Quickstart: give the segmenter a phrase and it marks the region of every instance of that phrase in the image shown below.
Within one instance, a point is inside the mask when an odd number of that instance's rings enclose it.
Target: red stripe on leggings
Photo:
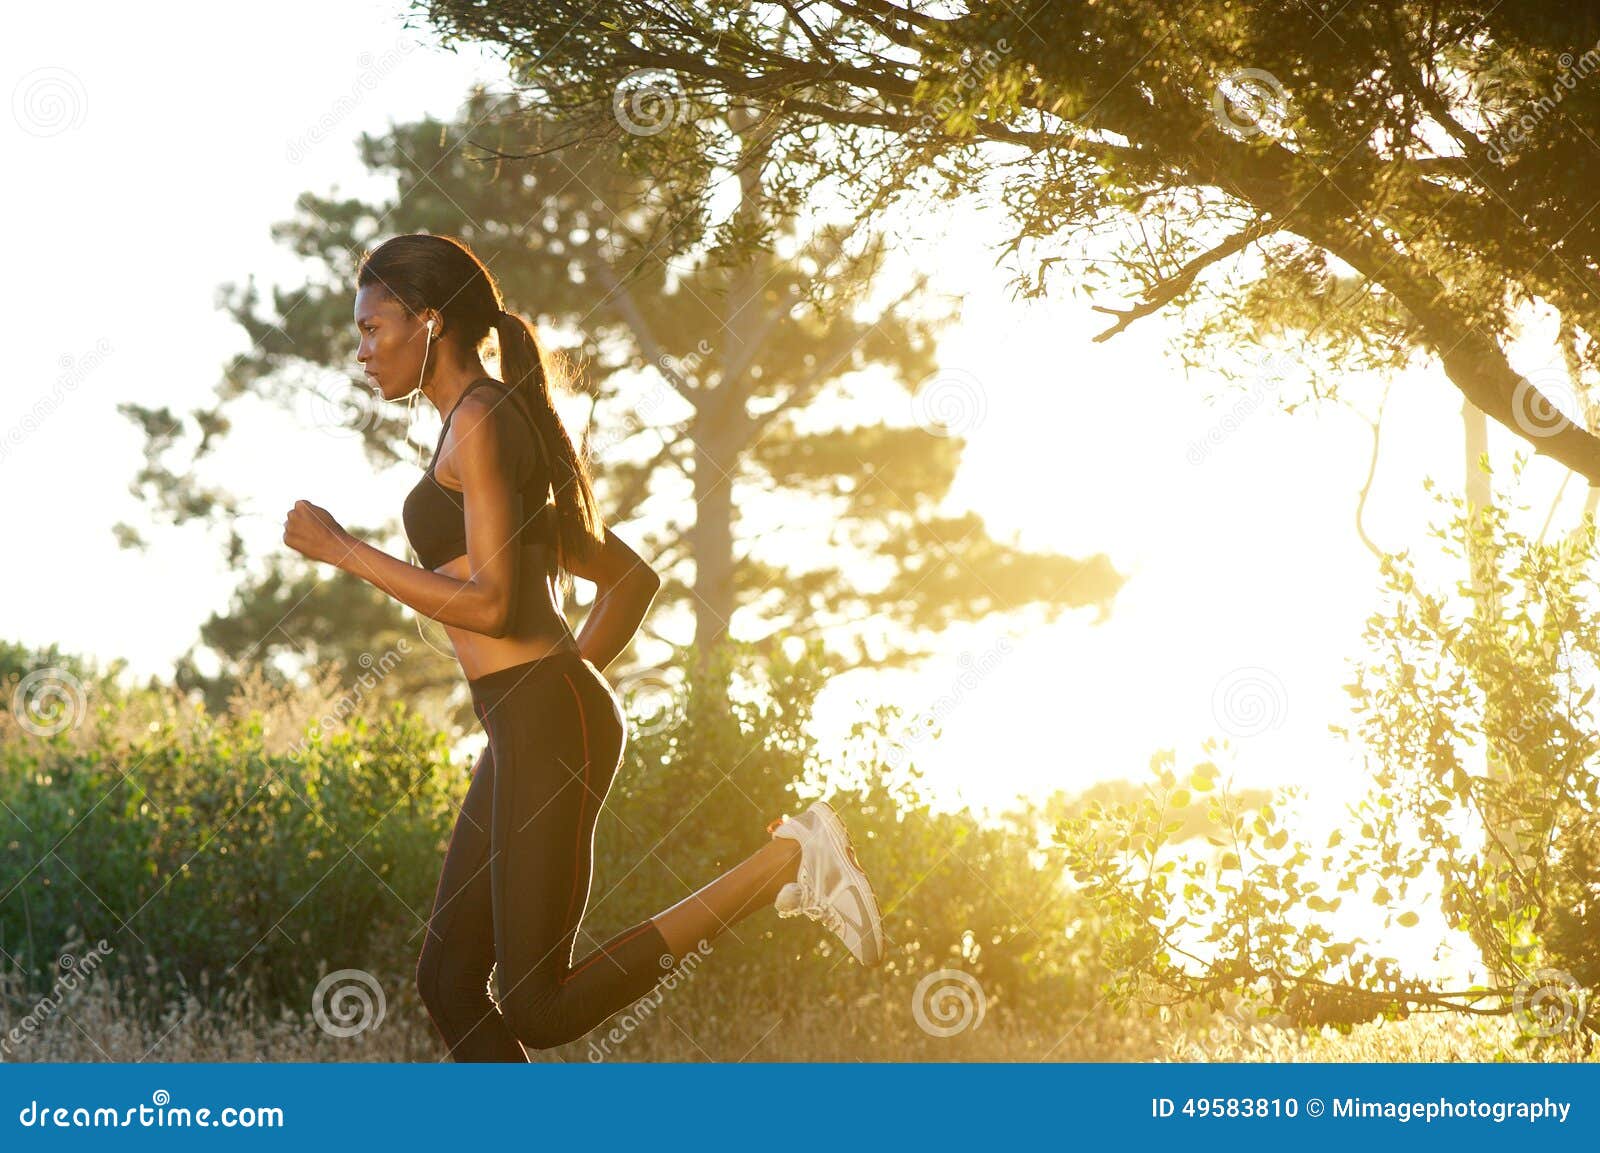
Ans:
[[[609,956],[611,949],[619,946],[647,931],[652,927],[653,922],[648,920],[631,933],[612,944],[598,950],[581,965],[560,978],[560,983],[565,984],[602,957]]]

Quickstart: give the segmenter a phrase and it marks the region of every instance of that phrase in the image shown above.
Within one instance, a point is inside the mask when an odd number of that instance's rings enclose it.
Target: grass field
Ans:
[[[851,1003],[750,1007],[724,990],[665,1002],[617,1041],[606,1042],[629,1013],[620,1014],[588,1038],[532,1055],[534,1060],[659,1062],[818,1061],[911,1061],[1440,1062],[1580,1062],[1600,1059],[1574,1036],[1544,1039],[1519,1049],[1515,1022],[1503,1017],[1422,1016],[1358,1026],[1349,1033],[1258,1027],[1249,1035],[1221,1017],[1208,1026],[1181,1028],[1141,1018],[1119,1018],[1106,1006],[1047,1022],[994,1010],[959,1034],[940,1038],[918,1028],[900,998],[868,996]],[[194,995],[154,1013],[112,982],[97,981],[47,1012],[22,1004],[13,985],[0,1008],[0,1052],[7,1061],[44,1062],[423,1062],[443,1059],[442,1045],[410,987],[386,999],[382,1019],[356,1036],[336,1037],[320,1027],[312,1012],[267,1018],[251,1011],[245,991],[214,998],[209,1010]]]

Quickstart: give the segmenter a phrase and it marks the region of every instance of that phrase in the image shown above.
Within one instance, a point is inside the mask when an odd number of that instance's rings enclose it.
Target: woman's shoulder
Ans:
[[[543,441],[522,396],[513,387],[491,377],[483,377],[471,384],[458,405],[461,415],[465,416],[469,427],[487,421],[515,447],[517,457],[528,461],[526,468],[530,480],[548,472],[548,458]]]
[[[485,376],[472,383],[462,397],[465,401],[469,395],[482,406],[499,411],[505,406],[524,418],[526,424],[534,428],[535,422],[527,400],[517,388],[491,377]],[[483,391],[485,385],[490,387]]]

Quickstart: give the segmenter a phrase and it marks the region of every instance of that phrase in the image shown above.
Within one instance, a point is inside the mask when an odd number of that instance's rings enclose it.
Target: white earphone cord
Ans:
[[[430,319],[426,324],[427,334],[427,340],[422,367],[417,385],[411,394],[408,406],[408,422],[407,439],[411,439],[414,422],[413,418],[416,399],[421,392],[422,381],[425,375],[428,357],[430,351],[434,328],[434,321]],[[419,468],[425,467],[422,460],[422,446],[417,442],[417,451]]]
[[[435,322],[431,318],[426,322],[427,335],[422,370],[419,374],[419,380],[408,401],[407,439],[411,440],[414,427],[414,409],[417,397],[421,392],[421,385],[425,373],[434,332]],[[419,469],[425,469],[422,455],[423,451],[421,442],[415,442]],[[420,559],[410,546],[408,538],[408,551],[414,563],[420,566]],[[421,629],[421,618],[419,613],[418,620],[419,634]]]

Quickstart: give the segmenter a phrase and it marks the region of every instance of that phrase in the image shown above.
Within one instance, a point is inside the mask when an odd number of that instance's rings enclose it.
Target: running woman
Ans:
[[[487,736],[444,858],[415,978],[427,1012],[456,1061],[527,1061],[528,1053],[572,1042],[650,991],[690,951],[771,902],[780,916],[807,915],[837,935],[860,964],[881,965],[886,944],[875,896],[838,815],[824,801],[766,826],[769,839],[739,864],[671,907],[620,932],[585,957],[572,955],[590,894],[595,824],[622,760],[627,735],[623,711],[602,672],[627,646],[662,583],[658,575],[601,521],[587,470],[554,408],[544,351],[530,325],[503,307],[499,285],[466,244],[441,235],[398,235],[363,256],[356,276],[357,359],[385,401],[424,395],[444,417],[432,462],[403,505],[403,527],[420,564],[407,563],[351,536],[324,508],[299,500],[285,519],[284,543],[304,555],[351,573],[444,627],[465,675],[476,714]],[[593,608],[575,636],[561,611],[558,588],[563,572],[594,582]],[[503,382],[487,375],[480,354],[492,330],[498,337]]]

